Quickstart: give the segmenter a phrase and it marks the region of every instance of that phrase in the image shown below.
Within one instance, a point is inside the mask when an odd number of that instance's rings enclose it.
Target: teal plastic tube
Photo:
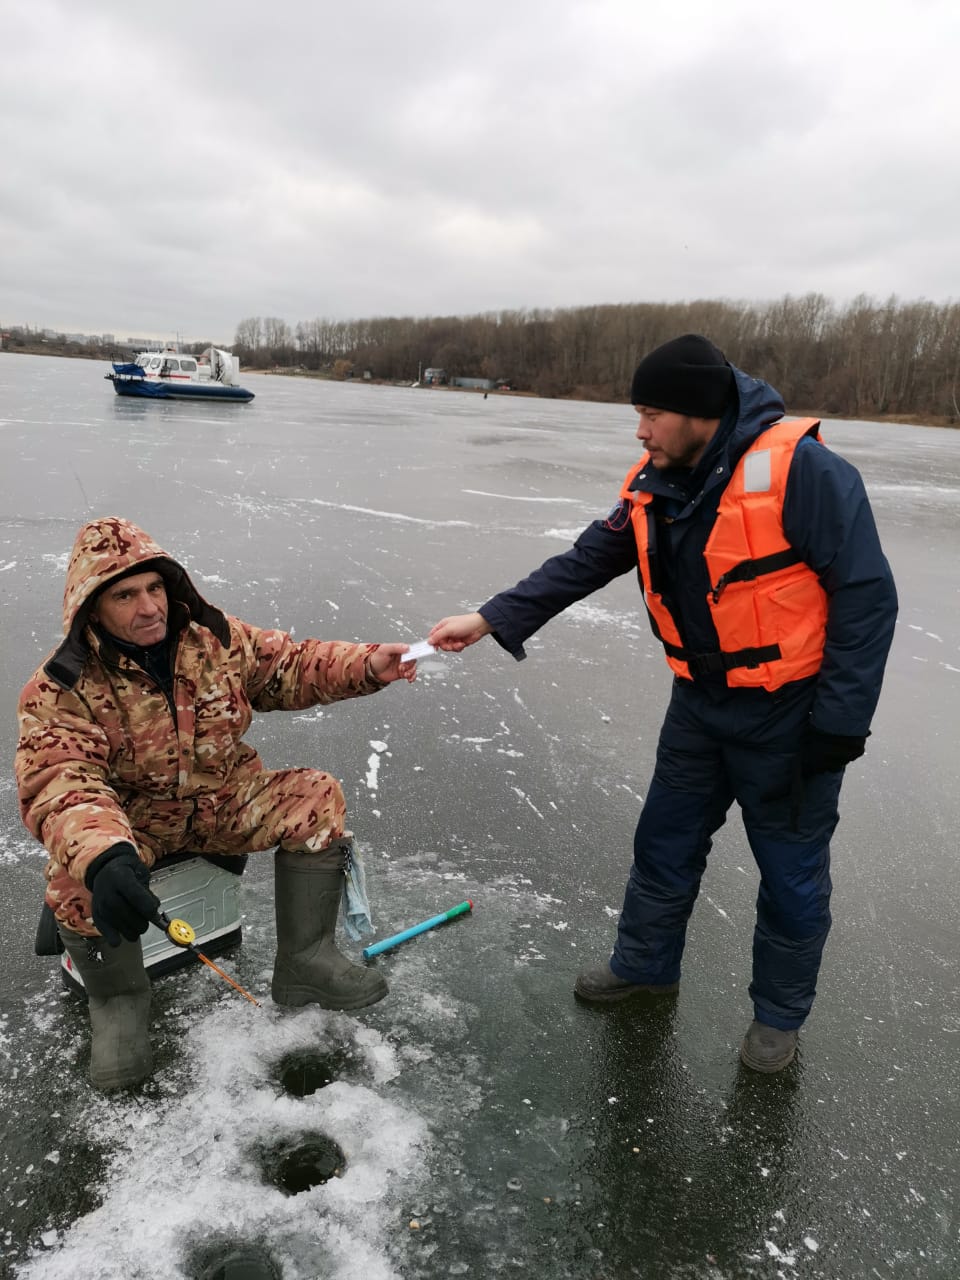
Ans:
[[[364,958],[368,959],[389,949],[409,939],[468,912],[472,910],[472,901],[467,900],[444,912],[436,915],[420,923],[390,937],[364,948],[362,954]]]

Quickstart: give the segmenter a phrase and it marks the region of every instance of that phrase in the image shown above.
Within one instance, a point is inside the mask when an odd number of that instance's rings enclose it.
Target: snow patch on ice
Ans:
[[[793,1267],[796,1265],[796,1255],[794,1251],[782,1251],[773,1241],[767,1240],[763,1243],[769,1256],[786,1265]]]
[[[637,617],[616,612],[594,604],[580,602],[566,608],[563,616],[576,621],[598,626],[611,626],[633,635],[645,635],[647,631],[646,625]]]
[[[380,756],[375,752],[369,756],[367,762],[366,785],[369,790],[376,792],[378,788],[378,775],[380,763]]]
[[[544,815],[533,803],[527,795],[519,788],[515,786],[511,788],[519,798],[525,802],[539,818],[543,819]]]
[[[538,536],[545,538],[549,538],[558,539],[572,544],[583,531],[582,527],[572,528],[554,528],[542,530]]]
[[[584,506],[583,500],[577,498],[545,497],[526,495],[516,495],[496,493],[466,489],[462,489],[462,493],[505,500],[538,503],[579,505]]]
[[[725,919],[729,919],[728,912],[721,907],[711,898],[707,894],[703,894],[704,898],[709,904],[719,915]]]
[[[370,516],[387,520],[418,525],[430,528],[476,528],[471,522],[459,520],[435,520],[399,513],[367,508],[345,503],[338,503],[317,498],[308,499],[309,504]]]
[[[25,836],[9,835],[0,839],[0,866],[13,866],[33,858],[46,861],[48,855],[42,845],[31,837]],[[7,789],[0,786],[0,790]],[[38,913],[40,904],[38,900]]]

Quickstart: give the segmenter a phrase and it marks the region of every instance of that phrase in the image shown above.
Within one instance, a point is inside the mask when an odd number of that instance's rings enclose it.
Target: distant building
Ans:
[[[158,351],[175,349],[176,345],[163,339],[127,337],[125,341],[117,342],[119,346],[136,350],[137,352],[150,350]]]
[[[450,385],[460,388],[469,389],[474,389],[487,391],[495,389],[495,384],[494,380],[486,378],[455,377],[450,380]]]
[[[446,385],[448,381],[448,376],[445,370],[441,368],[428,368],[423,371],[422,380],[422,385],[431,386]]]

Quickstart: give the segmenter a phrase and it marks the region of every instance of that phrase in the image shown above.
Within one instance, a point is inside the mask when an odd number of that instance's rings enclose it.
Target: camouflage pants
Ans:
[[[345,804],[340,782],[320,770],[304,768],[271,771],[247,766],[239,768],[224,789],[189,804],[179,801],[153,801],[139,794],[125,806],[141,860],[150,867],[167,856],[184,850],[228,856],[266,850],[278,845],[293,852],[317,853],[344,833]],[[84,936],[100,936],[91,918],[91,892],[51,859],[46,868],[46,900],[60,923]]]

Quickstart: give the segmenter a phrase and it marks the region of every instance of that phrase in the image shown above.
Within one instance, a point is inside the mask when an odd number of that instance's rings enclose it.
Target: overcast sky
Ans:
[[[841,303],[855,296],[960,299],[960,3],[956,0],[807,0],[802,6],[763,0],[410,0],[293,0],[135,4],[102,0],[0,0],[0,324],[232,342],[238,321],[256,315],[299,321],[384,315],[441,315],[602,303],[717,298],[760,300],[817,290]]]

